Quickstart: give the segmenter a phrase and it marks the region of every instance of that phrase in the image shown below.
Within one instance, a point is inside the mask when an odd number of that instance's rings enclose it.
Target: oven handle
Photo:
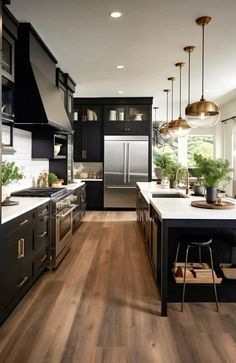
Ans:
[[[65,217],[73,211],[77,206],[78,205],[73,205],[66,213],[59,215],[57,215],[57,219],[61,219]]]

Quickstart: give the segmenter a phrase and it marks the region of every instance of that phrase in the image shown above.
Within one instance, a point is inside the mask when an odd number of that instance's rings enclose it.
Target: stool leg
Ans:
[[[201,264],[201,246],[197,247],[199,248],[199,261]]]
[[[210,246],[208,246],[209,251],[210,255],[211,263],[212,276],[213,282],[214,291],[215,295],[216,309],[217,313],[219,311],[218,306],[218,301],[217,294],[216,285],[214,272],[213,259],[212,254],[212,250]]]
[[[180,242],[179,241],[177,248],[175,260],[174,267],[175,271],[176,270],[176,266],[178,258],[179,250],[180,246]]]
[[[185,260],[184,276],[183,289],[182,297],[181,308],[181,312],[183,311],[183,307],[185,296],[186,280],[186,274],[187,266],[188,258],[188,254],[190,246],[187,246]]]

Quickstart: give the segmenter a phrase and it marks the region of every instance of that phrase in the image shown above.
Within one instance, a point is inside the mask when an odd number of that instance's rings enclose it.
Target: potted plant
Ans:
[[[234,170],[230,167],[228,159],[220,159],[222,158],[216,159],[206,158],[199,154],[194,154],[194,160],[199,170],[199,175],[203,176],[203,184],[206,188],[206,199],[207,203],[211,203],[212,204],[216,202],[217,194],[217,187],[224,187],[228,184],[231,179],[230,173]]]
[[[10,195],[10,191],[8,187],[7,186],[13,182],[23,179],[23,174],[19,167],[15,165],[15,162],[5,161],[3,161],[1,167],[1,173],[2,193],[2,200],[3,202],[6,198],[6,197]]]
[[[49,172],[48,175],[48,182],[49,186],[53,187],[57,187],[58,186],[58,182],[59,180],[57,176],[55,176],[57,175],[51,172]]]
[[[173,162],[170,156],[165,154],[161,154],[163,155],[158,155],[154,160],[154,164],[156,165],[155,172],[155,174],[157,178],[161,179],[164,173],[164,172],[169,164],[173,163]]]

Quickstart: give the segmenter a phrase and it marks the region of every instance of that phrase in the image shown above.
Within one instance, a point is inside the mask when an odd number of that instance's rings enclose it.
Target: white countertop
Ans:
[[[236,207],[233,209],[219,210],[207,209],[199,208],[191,206],[191,201],[196,200],[204,200],[204,197],[194,196],[188,196],[188,198],[152,198],[152,193],[155,192],[167,194],[174,193],[179,192],[177,193],[185,194],[184,190],[174,189],[162,189],[160,184],[159,185],[154,182],[148,183],[137,183],[137,184],[146,200],[151,203],[154,208],[162,219],[195,219],[230,220],[236,220]],[[229,198],[224,199],[232,203],[236,204],[236,200]]]
[[[13,196],[10,200],[19,201],[19,204],[14,206],[2,206],[2,219],[1,223],[3,224],[39,206],[50,200],[50,198],[42,197],[19,197]],[[85,184],[85,183],[79,180],[65,185],[60,186],[69,190],[74,190],[81,186]]]
[[[2,224],[3,224],[27,212],[45,203],[50,200],[50,198],[38,197],[12,197],[11,200],[14,201],[18,201],[19,203],[18,205],[8,206],[2,206]]]

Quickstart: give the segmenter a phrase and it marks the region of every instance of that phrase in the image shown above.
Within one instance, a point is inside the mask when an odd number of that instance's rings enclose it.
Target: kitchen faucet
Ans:
[[[177,169],[175,177],[175,182],[177,182],[177,179],[178,173],[181,169],[182,170],[186,172],[186,180],[185,178],[186,184],[186,195],[188,195],[189,191],[189,172],[187,167],[181,166]]]

